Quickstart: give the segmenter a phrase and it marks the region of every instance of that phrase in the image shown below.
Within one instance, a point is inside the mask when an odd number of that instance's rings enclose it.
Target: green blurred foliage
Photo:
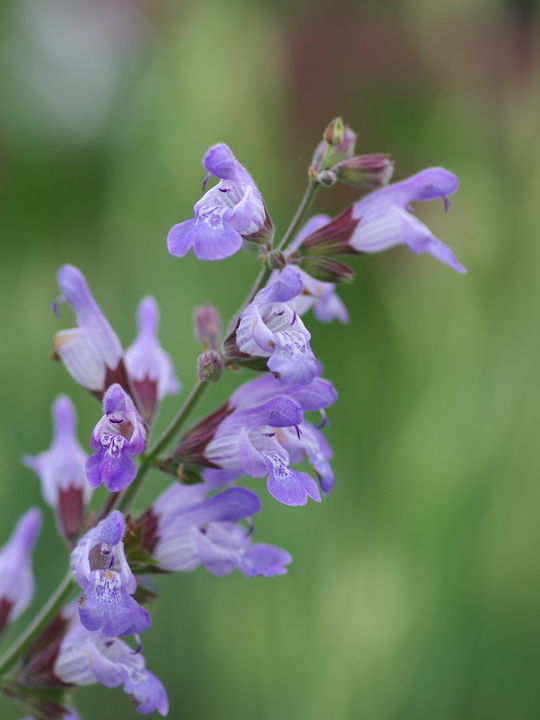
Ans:
[[[403,248],[355,261],[357,283],[340,291],[351,313],[350,326],[320,325],[308,317],[314,349],[340,393],[327,434],[335,449],[336,489],[322,504],[294,510],[274,503],[261,486],[264,508],[257,520],[258,538],[291,550],[295,561],[284,578],[247,580],[237,573],[219,580],[202,570],[161,580],[162,593],[145,646],[148,667],[162,678],[169,692],[172,718],[414,720],[536,720],[540,711],[539,521],[540,493],[535,445],[539,399],[540,206],[538,25],[531,4],[486,2],[255,2],[244,0],[173,3],[9,0],[1,8],[0,41],[0,230],[2,257],[0,271],[2,411],[0,421],[0,544],[29,504],[42,504],[37,481],[18,459],[50,445],[50,406],[57,393],[67,391],[78,406],[80,440],[87,438],[100,413],[95,401],[48,358],[53,333],[73,323],[68,307],[55,320],[48,305],[57,296],[54,273],[63,262],[82,268],[100,304],[126,346],[135,334],[135,307],[143,294],[154,294],[162,310],[162,343],[172,354],[185,389],[193,382],[197,347],[192,335],[192,307],[209,300],[229,318],[242,301],[256,271],[253,255],[207,264],[167,256],[164,239],[171,225],[190,216],[204,174],[199,161],[210,143],[226,141],[257,180],[279,232],[284,230],[301,196],[311,153],[329,119],[340,114],[359,134],[359,152],[393,152],[398,180],[429,165],[442,165],[457,173],[462,185],[447,216],[440,203],[418,207],[418,215],[451,247],[470,272],[462,278],[428,256],[416,257]],[[34,554],[38,589],[34,605],[3,639],[6,646],[64,575],[66,555],[46,507],[43,535]],[[76,696],[85,719],[135,716],[123,692],[93,685]],[[336,213],[357,196],[351,188],[334,188],[320,192],[317,211]],[[207,393],[200,412],[213,409],[242,378],[230,375]],[[164,478],[150,475],[138,502],[142,508],[165,486]],[[0,717],[14,720],[22,715],[9,700],[0,697]],[[169,397],[161,409],[160,428],[172,417],[179,400]]]

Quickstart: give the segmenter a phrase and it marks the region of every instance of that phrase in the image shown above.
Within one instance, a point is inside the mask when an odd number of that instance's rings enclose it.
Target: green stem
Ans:
[[[0,660],[0,678],[14,666],[21,655],[26,651],[58,613],[73,592],[74,588],[74,578],[70,571],[42,609],[26,629],[3,656]]]
[[[311,177],[311,168],[307,187],[299,207],[288,229],[276,249],[280,251],[284,250],[297,233],[303,224],[321,184]],[[329,160],[333,146],[328,144],[324,155],[317,170],[319,174],[325,170]]]
[[[321,185],[310,178],[309,182],[300,205],[290,225],[278,246],[277,246],[276,250],[284,250],[291,240],[297,233],[303,223],[306,216]]]

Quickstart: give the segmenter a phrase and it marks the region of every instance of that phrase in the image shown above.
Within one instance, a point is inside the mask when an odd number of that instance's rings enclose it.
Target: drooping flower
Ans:
[[[92,432],[90,444],[96,454],[89,457],[86,463],[86,475],[91,487],[96,488],[103,482],[110,492],[117,492],[132,482],[137,472],[137,467],[131,457],[139,455],[145,447],[146,430],[143,422],[138,414],[130,397],[117,383],[109,387],[103,399],[104,415]]]
[[[122,358],[122,350],[121,343],[97,304],[82,273],[75,266],[63,265],[57,273],[57,280],[62,294],[55,305],[65,299],[77,315],[77,328],[57,332],[54,338],[54,350],[74,379],[85,388],[99,395],[104,392],[112,382],[118,382],[127,388],[127,380]]]
[[[76,417],[74,408],[67,395],[59,395],[53,405],[53,420],[54,430],[53,441],[49,450],[45,451],[34,457],[24,455],[23,462],[35,471],[41,481],[43,498],[54,509],[60,533],[69,540],[76,538],[81,530],[85,508],[91,496],[91,489],[86,479],[85,466],[87,456],[76,438]]]
[[[217,482],[220,470],[228,482],[231,478],[231,471],[257,478],[268,477],[267,486],[271,495],[282,503],[293,506],[306,504],[308,496],[320,502],[319,488],[309,474],[291,468],[291,463],[296,463],[307,457],[318,478],[324,493],[328,494],[333,484],[333,475],[328,461],[331,456],[331,449],[316,428],[304,420],[304,412],[321,410],[335,402],[336,393],[330,382],[317,377],[308,385],[294,385],[286,388],[272,376],[268,375],[244,384],[231,397],[228,403],[186,433],[172,455],[177,462],[213,468]]]
[[[169,353],[163,350],[157,338],[157,331],[159,320],[159,309],[154,299],[148,295],[141,302],[138,309],[138,335],[135,341],[125,352],[125,362],[132,386],[137,395],[138,405],[146,422],[151,422],[161,401],[165,396],[180,392],[181,386],[176,376],[173,363]]]
[[[133,651],[131,647],[117,637],[112,638],[105,635],[99,630],[90,631],[75,621],[73,625],[68,631],[61,646],[55,665],[55,673],[66,683],[83,686],[99,682],[109,689],[123,684],[123,688],[133,701],[139,714],[148,714],[156,710],[164,717],[168,712],[168,700],[166,691],[160,680],[146,668],[144,655]]]
[[[428,252],[439,261],[463,274],[467,272],[459,262],[450,248],[432,234],[428,228],[412,214],[410,203],[441,198],[448,204],[447,198],[457,190],[458,180],[455,175],[442,168],[429,168],[405,180],[371,192],[353,205],[330,223],[316,231],[302,242],[301,249],[306,255],[327,255],[338,254],[375,253],[405,243],[413,253],[419,254]]]
[[[301,294],[304,286],[302,276],[297,268],[288,265],[277,277],[274,281],[258,292],[253,301],[242,313],[236,333],[237,347],[245,356],[267,358],[267,368],[286,385],[307,384],[311,383],[317,373],[317,363],[309,343],[311,335],[298,315],[288,303]]]
[[[174,483],[157,498],[146,517],[149,527],[156,529],[145,537],[146,548],[159,564],[160,569],[174,571],[190,571],[201,565],[214,575],[221,576],[228,574],[236,567],[247,577],[264,576],[269,577],[287,573],[285,565],[292,561],[290,554],[280,548],[264,543],[253,543],[250,533],[240,524],[241,520],[248,519],[260,510],[261,502],[254,492],[241,487],[230,488],[210,497],[206,497],[214,485],[206,482],[191,486]]]
[[[71,554],[71,570],[83,592],[79,600],[79,615],[82,625],[89,631],[102,630],[106,637],[143,632],[150,626],[149,614],[131,597],[137,589],[137,583],[125,556],[123,538],[126,528],[125,520],[121,512],[115,511],[83,536]]]
[[[29,605],[33,597],[35,587],[32,569],[31,553],[41,526],[41,513],[38,508],[31,508],[19,520],[9,540],[0,550],[0,634],[6,625],[19,617]]]
[[[222,143],[212,146],[206,153],[203,163],[208,173],[219,178],[219,183],[208,191],[194,206],[194,218],[176,225],[170,230],[167,240],[169,252],[176,257],[183,257],[192,246],[195,254],[200,260],[221,260],[234,254],[241,248],[244,239],[258,239],[259,233],[263,231],[269,220],[263,200],[252,178],[242,165],[237,161],[227,145]]]

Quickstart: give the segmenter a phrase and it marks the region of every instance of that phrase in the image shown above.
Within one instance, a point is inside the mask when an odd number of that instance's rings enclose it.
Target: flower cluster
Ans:
[[[70,573],[32,634],[33,643],[24,654],[16,646],[0,665],[0,676],[15,667],[3,690],[18,699],[33,719],[80,718],[65,696],[69,689],[98,682],[109,688],[122,686],[141,714],[168,712],[168,697],[162,682],[146,668],[140,636],[152,626],[148,605],[160,592],[149,575],[192,570],[200,566],[217,577],[239,570],[246,578],[283,576],[293,559],[285,549],[255,539],[255,518],[263,505],[258,493],[237,484],[243,476],[265,480],[269,494],[280,503],[295,508],[329,495],[333,488],[332,450],[323,432],[327,412],[338,396],[331,382],[322,377],[322,366],[311,346],[311,334],[302,318],[310,308],[317,320],[349,322],[349,315],[335,287],[352,280],[355,272],[336,257],[375,253],[403,243],[415,254],[426,252],[461,273],[466,272],[451,250],[412,214],[411,202],[447,197],[457,189],[457,178],[445,169],[431,168],[401,182],[388,186],[394,165],[387,154],[355,156],[356,135],[338,119],[331,123],[314,154],[309,173],[309,200],[317,189],[342,181],[370,191],[335,218],[320,214],[307,218],[307,199],[279,244],[274,245],[274,229],[263,198],[251,177],[225,144],[213,145],[204,156],[205,186],[213,175],[219,181],[195,204],[194,217],[174,225],[167,239],[170,254],[181,258],[192,248],[198,259],[215,261],[228,258],[244,247],[259,249],[263,267],[245,305],[231,321],[223,339],[220,311],[208,304],[194,311],[195,338],[201,345],[191,392],[161,437],[151,438],[162,398],[181,391],[172,360],[157,339],[159,312],[155,299],[144,297],[137,312],[139,335],[126,351],[94,298],[81,271],[68,264],[57,272],[61,295],[52,307],[65,300],[76,314],[76,328],[56,333],[53,351],[74,379],[102,403],[102,412],[87,442],[91,455],[77,441],[75,409],[67,396],[61,394],[53,404],[53,441],[49,450],[22,459],[39,477],[45,502],[53,509],[58,528],[70,551]],[[41,523],[40,511],[33,508],[22,517],[0,555],[0,631],[30,604],[34,587],[30,555]],[[185,427],[204,390],[219,381],[226,370],[255,370],[260,376],[244,381],[210,413]],[[151,467],[171,478],[171,483],[148,507],[133,511],[134,498]],[[89,509],[93,489],[107,496],[101,508]]]

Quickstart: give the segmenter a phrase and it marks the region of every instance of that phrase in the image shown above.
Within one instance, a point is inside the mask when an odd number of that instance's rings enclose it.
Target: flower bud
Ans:
[[[357,136],[347,125],[342,126],[343,129],[341,138],[337,144],[332,143],[326,136],[329,134],[331,139],[337,137],[337,128],[331,129],[337,119],[328,127],[325,133],[325,137],[317,147],[312,158],[312,167],[317,171],[329,145],[332,145],[326,167],[331,169],[337,164],[352,157],[354,153]]]
[[[197,366],[197,370],[198,378],[202,381],[216,382],[220,380],[223,368],[223,362],[218,354],[213,349],[199,356]]]
[[[324,135],[324,139],[331,145],[337,146],[342,141],[345,129],[342,118],[341,117],[337,117],[329,124],[325,131]]]
[[[269,268],[273,270],[280,270],[284,268],[288,263],[287,258],[283,252],[279,251],[272,251],[268,256],[267,263]]]
[[[203,345],[204,350],[215,350],[218,345],[222,330],[222,323],[219,311],[208,303],[202,307],[194,308],[194,333],[196,340]]]
[[[353,281],[356,274],[353,270],[343,263],[332,258],[324,257],[307,257],[302,260],[301,265],[302,269],[315,279],[325,282],[347,284]]]
[[[374,189],[387,185],[393,174],[393,162],[388,154],[373,154],[353,157],[345,160],[334,166],[333,171],[338,179],[346,183],[359,187]]]

